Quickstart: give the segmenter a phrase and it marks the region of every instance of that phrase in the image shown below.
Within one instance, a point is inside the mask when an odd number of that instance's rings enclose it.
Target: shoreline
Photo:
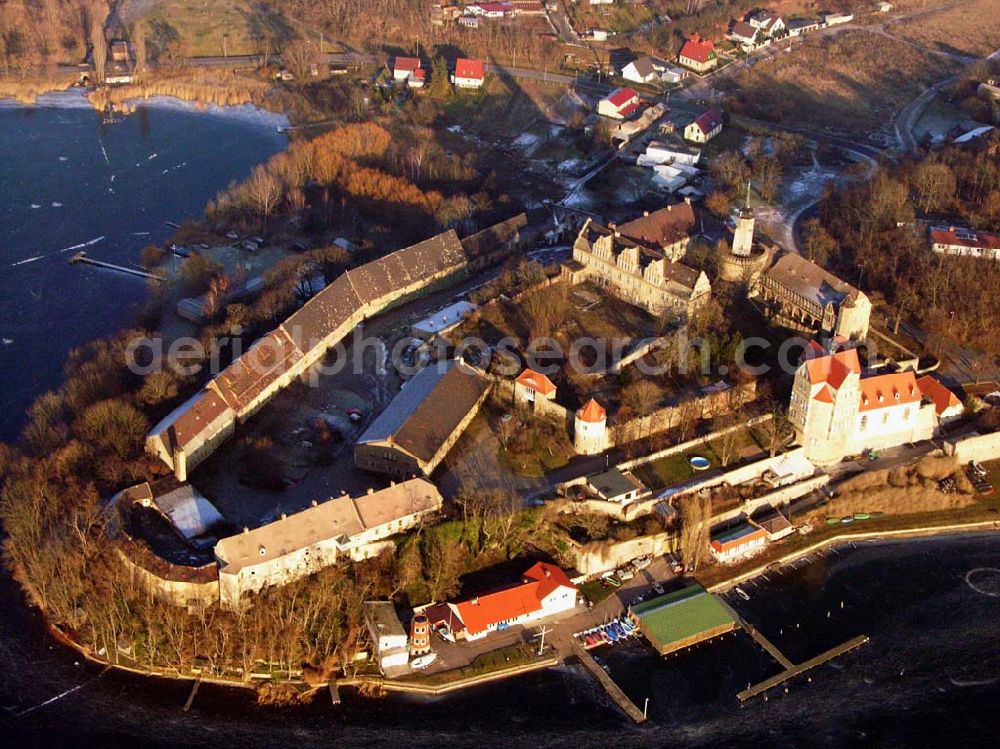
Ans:
[[[711,594],[727,589],[758,576],[771,568],[783,566],[826,547],[859,541],[884,541],[933,538],[946,539],[950,537],[959,538],[970,534],[1000,532],[1000,521],[975,521],[970,523],[932,527],[928,526],[893,530],[837,534],[762,564],[748,571],[739,572],[705,587]],[[48,619],[45,608],[25,592],[25,603],[35,606],[45,619],[45,626],[54,639],[70,648],[94,665],[146,678],[163,679],[179,682],[203,682],[218,686],[255,691],[263,684],[301,686],[306,684],[309,688],[303,693],[311,697],[324,688],[325,684],[313,685],[299,679],[273,679],[259,683],[232,680],[195,673],[168,673],[178,670],[172,667],[150,670],[106,661],[51,623]],[[382,676],[333,678],[329,681],[345,687],[358,687],[367,684],[376,684],[385,691],[421,694],[434,697],[531,672],[560,666],[564,661],[552,657],[534,664],[521,665],[442,685],[423,685],[416,683],[386,680]]]

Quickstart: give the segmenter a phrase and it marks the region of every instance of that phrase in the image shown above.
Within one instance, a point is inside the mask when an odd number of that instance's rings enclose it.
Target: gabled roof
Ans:
[[[596,400],[592,398],[579,410],[577,416],[582,421],[590,423],[598,423],[606,420],[606,411]]]
[[[648,56],[643,56],[629,63],[640,77],[644,79],[656,73],[655,67],[652,58]]]
[[[731,547],[736,546],[751,540],[765,536],[765,532],[761,529],[744,522],[734,526],[723,530],[712,535],[711,540],[711,547],[717,551],[724,551]]]
[[[520,384],[546,396],[552,393],[556,392],[556,387],[546,375],[535,371],[529,368],[524,370],[518,377],[516,381]]]
[[[624,87],[615,90],[605,98],[615,106],[620,109],[632,100],[638,98],[638,93],[629,87]]]
[[[360,437],[357,444],[389,442],[425,462],[430,461],[489,388],[489,381],[475,369],[457,360],[430,364],[407,382],[404,388]]]
[[[540,611],[545,598],[560,587],[576,588],[561,569],[553,564],[537,563],[525,573],[521,584],[480,596],[455,604],[455,608],[470,635],[475,635],[486,631],[494,625]]]
[[[713,41],[703,39],[699,34],[695,33],[686,41],[680,52],[680,56],[702,63],[707,62],[715,56]]]
[[[935,228],[929,233],[933,243],[949,246],[959,246],[977,249],[985,249],[1000,250],[1000,235],[986,232],[975,232],[971,230],[952,227],[948,229]]]
[[[394,64],[394,70],[399,71],[408,71],[412,72],[418,69],[420,69],[421,65],[419,58],[413,57],[408,57],[396,56]]]
[[[460,242],[466,256],[470,260],[489,254],[519,240],[520,229],[528,225],[526,213],[520,213],[512,217],[461,239]]]
[[[279,327],[259,340],[247,351],[216,377],[214,384],[230,407],[239,412],[288,371],[302,357],[302,353],[296,346],[283,327]]]
[[[862,294],[858,289],[840,279],[814,263],[795,253],[786,253],[779,257],[775,263],[763,273],[765,278],[795,293],[816,305],[822,310],[828,303],[840,303],[847,299],[857,297]]]
[[[757,29],[746,22],[735,22],[731,29],[730,34],[745,39],[752,40],[756,37]]]
[[[456,62],[455,77],[468,79],[483,80],[485,75],[484,61],[478,59],[458,58]]]
[[[910,403],[919,403],[921,399],[921,391],[917,386],[915,374],[911,371],[867,377],[860,381],[861,399],[859,411],[864,412],[892,406]]]
[[[705,112],[694,120],[694,124],[706,135],[707,135],[717,128],[722,126],[723,122],[722,114],[719,110],[712,108]]]
[[[689,236],[697,225],[697,221],[693,207],[687,201],[670,205],[628,222],[618,227],[619,233],[628,238],[656,248],[668,246]]]
[[[962,403],[954,393],[934,377],[928,374],[917,379],[917,385],[922,395],[927,397],[934,403],[936,412],[940,416],[948,410],[962,407]]]

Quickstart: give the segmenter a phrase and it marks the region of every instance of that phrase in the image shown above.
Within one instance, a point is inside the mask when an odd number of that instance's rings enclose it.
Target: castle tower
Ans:
[[[410,649],[410,657],[412,658],[427,654],[431,651],[430,638],[430,626],[428,618],[424,613],[414,614],[411,624]]]
[[[747,257],[751,255],[753,242],[755,218],[749,203],[749,193],[750,187],[748,182],[747,198],[744,207],[739,210],[733,239],[732,254],[742,257]]]
[[[608,447],[606,411],[596,400],[592,399],[576,412],[574,423],[574,449],[578,454],[587,455],[599,454],[605,451]]]

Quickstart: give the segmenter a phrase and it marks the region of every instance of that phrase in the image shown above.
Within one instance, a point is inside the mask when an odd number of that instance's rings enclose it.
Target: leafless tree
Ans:
[[[98,85],[103,84],[105,79],[107,58],[108,50],[103,28],[103,16],[93,16],[91,23],[91,35],[92,53],[96,79]]]

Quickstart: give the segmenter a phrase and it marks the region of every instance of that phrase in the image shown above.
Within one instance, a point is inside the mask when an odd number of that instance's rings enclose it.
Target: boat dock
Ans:
[[[75,254],[70,258],[69,263],[72,264],[82,263],[148,279],[156,280],[161,282],[167,280],[161,276],[154,274],[135,268],[115,264],[103,261],[96,260],[88,257],[84,250]]]
[[[744,622],[743,627],[748,634],[778,662],[784,669],[789,670],[794,668],[794,664],[769,640],[758,630],[748,623]]]
[[[595,677],[611,698],[635,723],[640,724],[646,721],[646,715],[631,700],[601,667],[594,659],[591,654],[578,644],[574,642],[573,650],[581,662]]]
[[[815,667],[823,664],[868,642],[870,637],[864,635],[860,635],[800,664],[789,667],[780,673],[742,691],[737,694],[737,698],[742,702],[762,694],[771,689],[784,683],[790,679],[798,676]]]

